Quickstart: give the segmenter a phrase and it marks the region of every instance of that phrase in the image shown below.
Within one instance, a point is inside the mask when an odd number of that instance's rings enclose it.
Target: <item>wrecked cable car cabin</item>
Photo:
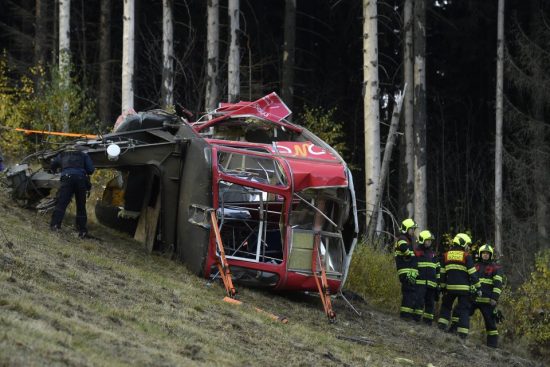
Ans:
[[[217,241],[221,243],[234,281],[247,285],[294,291],[316,291],[336,294],[344,283],[357,239],[357,219],[353,183],[350,170],[336,151],[308,130],[284,120],[291,112],[273,92],[257,101],[222,105],[213,112],[192,123],[162,111],[151,111],[130,115],[110,134],[75,143],[84,146],[97,168],[112,168],[120,173],[107,184],[102,199],[96,204],[96,216],[102,224],[129,232],[151,250],[171,251],[195,273],[206,278],[218,276],[220,252]],[[30,176],[37,187],[45,187],[48,173],[41,171]],[[45,165],[59,150],[43,156]],[[319,286],[321,271],[324,278],[324,287]],[[212,218],[218,221],[216,226],[211,225]]]

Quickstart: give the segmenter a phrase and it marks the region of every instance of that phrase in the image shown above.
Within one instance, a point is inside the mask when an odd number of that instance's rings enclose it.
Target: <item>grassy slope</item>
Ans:
[[[99,226],[92,226],[92,232],[103,240],[78,240],[68,229],[60,234],[49,233],[47,224],[48,218],[14,207],[2,192],[0,199],[0,225],[14,245],[9,249],[0,233],[0,365],[124,366],[129,365],[178,366],[309,365],[391,366],[395,365],[436,366],[492,366],[497,365],[534,366],[538,364],[501,350],[493,352],[474,340],[462,343],[454,337],[430,328],[403,323],[390,314],[375,310],[364,303],[355,304],[363,313],[362,318],[353,314],[340,299],[335,302],[339,322],[330,326],[326,321],[319,300],[313,297],[291,297],[239,288],[243,307],[223,303],[223,289],[216,283],[208,286],[204,280],[192,275],[180,264],[160,256],[145,254],[136,242]],[[289,317],[286,326],[252,310],[252,305]],[[365,337],[372,341],[369,346],[336,338],[339,336]]]

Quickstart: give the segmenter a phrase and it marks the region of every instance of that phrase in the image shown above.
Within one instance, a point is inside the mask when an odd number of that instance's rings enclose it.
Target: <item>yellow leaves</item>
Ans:
[[[369,301],[390,310],[397,311],[399,307],[400,297],[400,285],[398,279],[393,255],[388,253],[382,249],[378,249],[368,244],[360,243],[356,248],[353,255],[348,279],[345,287],[369,299]]]
[[[69,121],[69,129],[81,132],[93,132],[96,120],[94,102],[88,97],[76,79],[72,81],[70,88],[65,88],[61,85],[58,69],[54,66],[47,72],[43,65],[35,66],[30,68],[26,74],[17,76],[15,72],[9,69],[6,57],[0,57],[0,119],[3,125],[10,127],[23,127],[37,130],[56,131],[61,131],[63,121]],[[27,136],[16,132],[3,130],[2,135],[4,153],[8,156],[18,156],[28,153],[34,144],[42,143],[43,139],[55,140],[47,137]]]
[[[536,255],[535,270],[528,281],[523,284],[513,297],[509,301],[511,309],[509,312],[511,320],[509,320],[509,331],[512,335],[527,341],[532,351],[542,356],[550,356],[550,250],[545,250]]]

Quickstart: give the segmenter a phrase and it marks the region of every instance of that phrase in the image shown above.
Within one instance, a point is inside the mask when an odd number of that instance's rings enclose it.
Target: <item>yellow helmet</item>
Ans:
[[[454,238],[452,243],[463,248],[470,245],[472,242],[471,238],[466,234],[464,233],[458,233]]]
[[[425,230],[419,233],[418,243],[421,244],[425,244],[423,243],[427,240],[432,240],[436,239],[434,237],[429,230]]]
[[[414,220],[410,218],[409,218],[402,221],[401,230],[402,233],[406,233],[410,228],[416,228],[418,227]]]
[[[482,252],[486,252],[490,253],[490,258],[491,260],[494,254],[494,251],[492,247],[488,244],[483,244],[478,250],[478,255],[481,257]]]

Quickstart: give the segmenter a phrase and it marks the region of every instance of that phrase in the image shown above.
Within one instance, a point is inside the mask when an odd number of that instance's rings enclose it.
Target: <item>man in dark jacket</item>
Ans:
[[[493,249],[490,245],[486,244],[479,248],[478,252],[479,256],[478,262],[475,264],[481,285],[481,296],[476,297],[475,301],[472,308],[471,315],[478,309],[479,309],[484,319],[487,337],[487,346],[496,348],[498,344],[498,332],[494,313],[502,288],[502,278],[501,267],[493,261],[494,253]]]
[[[418,276],[416,279],[416,292],[415,313],[414,318],[417,322],[422,319],[426,324],[431,325],[434,317],[434,306],[439,285],[439,262],[434,252],[430,247],[434,238],[429,230],[425,230],[419,233],[418,241],[418,245],[414,252],[416,257],[418,270]]]
[[[438,327],[444,331],[450,325],[451,313],[458,318],[456,326],[458,334],[461,338],[466,338],[469,332],[469,322],[471,306],[471,296],[478,294],[480,286],[475,266],[471,255],[467,252],[467,248],[472,242],[469,236],[463,233],[459,233],[454,237],[452,246],[450,250],[444,253],[441,263],[440,273],[441,277],[440,281],[443,294],[440,316],[438,323]],[[452,308],[455,300],[459,300],[454,310]]]
[[[414,251],[415,241],[414,233],[417,226],[413,219],[404,219],[400,228],[401,232],[395,244],[394,253],[398,277],[401,283],[402,300],[400,310],[400,318],[407,320],[412,319],[414,315],[416,280],[418,273],[417,264]]]
[[[73,195],[75,196],[76,206],[77,211],[76,216],[76,225],[80,238],[86,237],[87,233],[86,195],[90,188],[89,176],[94,172],[94,168],[93,163],[88,155],[84,151],[75,149],[69,149],[60,153],[52,160],[50,168],[54,173],[57,169],[61,169],[61,185],[58,191],[57,202],[51,218],[50,228],[55,231],[60,229],[63,218],[67,207],[71,200]]]

